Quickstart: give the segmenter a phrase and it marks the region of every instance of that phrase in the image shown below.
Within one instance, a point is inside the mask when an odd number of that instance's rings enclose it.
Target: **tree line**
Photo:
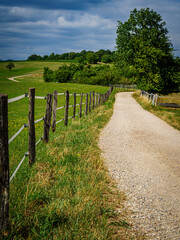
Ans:
[[[95,52],[93,51],[88,51],[84,50],[80,52],[72,52],[60,54],[57,54],[51,53],[49,56],[47,55],[42,56],[35,54],[32,55],[27,58],[28,61],[43,61],[41,60],[48,61],[46,60],[51,61],[53,60],[56,61],[60,60],[64,61],[68,60],[72,60],[79,63],[86,63],[84,62],[91,64],[97,64],[97,62],[110,63],[114,61],[115,57],[115,51],[105,50],[101,49],[101,50]]]

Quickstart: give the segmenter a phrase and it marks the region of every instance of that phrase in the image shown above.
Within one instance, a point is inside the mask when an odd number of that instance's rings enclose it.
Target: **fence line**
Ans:
[[[0,176],[0,233],[5,230],[8,226],[9,212],[9,184],[13,179],[20,168],[26,157],[29,156],[29,164],[31,165],[35,162],[36,154],[36,147],[41,141],[48,142],[49,140],[49,131],[51,126],[53,131],[55,131],[56,125],[63,121],[66,127],[68,124],[68,120],[77,116],[81,118],[83,113],[86,115],[92,111],[96,107],[107,101],[114,87],[112,87],[104,94],[98,94],[93,91],[85,94],[86,98],[84,103],[83,101],[84,93],[78,94],[74,93],[70,95],[68,90],[66,93],[58,93],[54,90],[54,94],[47,94],[47,97],[35,96],[35,88],[29,88],[29,94],[24,94],[18,97],[13,98],[8,100],[8,95],[0,94],[0,146],[0,157],[2,160],[0,163],[0,169],[4,169],[3,170]],[[23,98],[28,96],[29,100],[29,105],[28,124],[24,124],[8,141],[8,120],[6,119],[8,115],[8,103],[14,102]],[[27,125],[29,132],[29,140],[28,151],[24,155],[13,173],[9,179],[9,151],[8,146],[22,131]],[[35,99],[46,99],[46,109],[45,116],[41,118],[34,121],[35,104]],[[43,135],[36,143],[35,136],[35,124],[43,120],[44,120],[44,126]],[[57,107],[57,95],[65,95],[65,106]],[[62,109],[65,108],[64,113],[64,118],[56,121],[56,110]],[[69,105],[69,96],[74,96],[74,104]],[[73,107],[73,116],[68,116],[69,107]],[[76,104],[76,97],[81,95],[80,103]],[[54,95],[53,104],[53,115],[52,113],[52,98]],[[79,110],[76,114],[76,106],[80,106]],[[85,110],[82,110],[82,105],[85,105]],[[52,115],[52,126],[51,123],[51,114]],[[88,99],[88,94],[89,96],[89,102]]]
[[[141,89],[141,96],[143,96],[147,98],[148,98],[148,99],[152,104],[153,106],[157,106],[158,97],[160,97],[156,94],[151,93],[151,94],[145,91],[142,91]]]
[[[22,99],[26,97],[30,98],[29,97],[29,96],[26,92],[25,94],[12,98],[8,99],[8,103],[11,103]],[[45,96],[35,96],[35,99],[45,99],[45,101],[47,97]],[[65,95],[65,93],[59,93],[56,95]]]
[[[166,98],[164,99],[172,98],[176,98],[174,97],[167,97],[156,95],[158,94],[149,93],[145,91],[142,91],[141,89],[141,96],[143,96],[147,98],[148,98],[148,99],[152,104],[153,106],[157,106],[157,105],[165,107],[178,108],[180,108],[180,105],[176,103],[166,103],[158,102],[158,99],[161,99]]]
[[[170,98],[177,99],[177,97],[170,96],[168,97],[163,96],[159,96],[159,98],[167,98],[165,99]]]
[[[117,90],[125,88],[132,89],[137,89],[137,85],[135,84],[130,84],[132,85],[128,84],[112,84],[108,86],[115,88],[113,89],[116,90]]]

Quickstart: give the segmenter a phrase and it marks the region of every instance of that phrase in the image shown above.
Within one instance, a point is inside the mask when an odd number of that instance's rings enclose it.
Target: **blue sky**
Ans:
[[[176,50],[175,55],[180,56],[180,0],[78,0],[30,0],[0,0],[0,59],[4,60],[11,59],[23,60],[32,54],[44,55],[48,55],[52,53],[59,54],[72,51],[77,52],[84,50],[91,50],[96,51],[102,49],[107,49],[114,50],[116,43],[116,36],[117,20],[124,22],[129,18],[130,11],[135,8],[139,9],[148,7],[161,15],[163,20],[166,22],[166,26],[169,31],[170,40]]]

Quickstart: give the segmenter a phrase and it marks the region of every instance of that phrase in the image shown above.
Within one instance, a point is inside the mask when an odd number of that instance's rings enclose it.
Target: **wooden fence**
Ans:
[[[63,121],[65,126],[69,125],[68,124],[68,120],[77,116],[81,118],[83,113],[86,115],[94,109],[102,104],[107,101],[110,95],[113,90],[112,86],[105,94],[95,93],[95,92],[76,94],[77,93],[70,94],[68,90],[64,93],[59,93],[55,90],[53,94],[47,94],[47,97],[35,96],[35,88],[29,88],[29,94],[25,94],[8,100],[8,96],[4,94],[0,94],[0,233],[4,233],[8,229],[9,209],[9,185],[12,180],[16,174],[23,162],[26,157],[29,156],[29,164],[31,165],[35,162],[36,158],[36,147],[42,139],[45,143],[49,142],[49,132],[51,127],[53,132],[55,132],[57,124]],[[15,102],[25,97],[29,97],[29,105],[28,124],[24,124],[8,141],[8,103]],[[28,152],[24,154],[24,155],[11,177],[9,177],[9,151],[8,147],[11,142],[22,132],[25,127],[28,127],[29,135]],[[46,99],[46,107],[45,116],[35,121],[34,122],[35,99]],[[36,143],[35,124],[41,121],[44,121],[44,126],[43,135]],[[65,105],[57,108],[57,95],[65,95]],[[60,109],[64,109],[64,118],[57,121],[56,116],[56,112]],[[69,100],[70,96],[73,96],[74,105],[69,105]],[[71,106],[73,109],[73,115],[69,117],[69,109]],[[77,96],[80,96],[80,103],[76,103]],[[83,104],[83,97],[85,94],[86,100]],[[76,114],[77,106],[79,106],[79,111]],[[81,107],[85,104],[85,110]],[[52,125],[51,122],[51,117],[52,119]]]
[[[158,106],[156,105],[164,107],[176,108],[180,108],[180,105],[176,103],[162,102],[161,103],[162,99],[164,101],[169,98],[170,99],[174,99],[173,98],[172,96],[168,97],[169,96],[165,97],[167,96],[160,96],[156,94],[145,92],[147,91],[142,91],[141,89],[141,96],[143,96],[147,98],[152,104],[154,106]],[[177,97],[174,98],[175,100],[176,99],[177,101]],[[180,101],[179,98],[178,100]]]
[[[129,85],[131,84],[120,84],[116,85],[118,84],[111,85],[113,84],[109,85],[109,86],[114,88],[114,90],[127,89],[137,89],[137,86],[134,84]]]

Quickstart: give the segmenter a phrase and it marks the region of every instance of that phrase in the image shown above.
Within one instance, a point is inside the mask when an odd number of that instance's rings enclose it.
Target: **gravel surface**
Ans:
[[[146,233],[149,239],[180,239],[180,132],[176,130],[154,115],[144,110],[133,98],[130,93],[117,93],[113,116],[107,125],[101,133],[99,143],[102,153],[111,176],[116,180],[118,188],[126,193],[127,196],[126,207],[132,211],[131,220],[133,227]]]

